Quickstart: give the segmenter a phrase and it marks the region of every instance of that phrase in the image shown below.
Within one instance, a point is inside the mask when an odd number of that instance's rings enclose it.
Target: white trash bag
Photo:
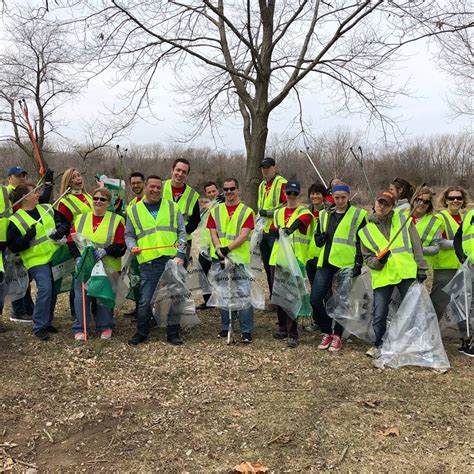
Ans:
[[[193,259],[190,263],[187,269],[187,284],[188,288],[191,293],[193,298],[201,297],[204,294],[211,294],[210,285],[208,279],[203,270],[198,260],[199,259]]]
[[[380,368],[388,367],[397,368],[404,366],[418,366],[439,369],[448,369],[450,365],[442,341],[436,314],[429,295],[425,286],[415,281],[410,288],[402,302],[398,311],[388,327],[382,342],[380,357],[373,362],[374,366]]]
[[[4,261],[5,271],[3,284],[4,296],[4,304],[10,303],[19,300],[25,296],[29,283],[29,277],[27,271],[21,262],[20,257],[8,251],[5,256],[5,263]]]

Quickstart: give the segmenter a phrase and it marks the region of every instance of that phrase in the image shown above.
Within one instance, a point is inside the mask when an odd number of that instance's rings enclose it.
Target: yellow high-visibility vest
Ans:
[[[462,247],[464,252],[467,256],[470,262],[470,263],[474,264],[474,224],[472,223],[474,218],[474,210],[470,210],[464,217],[462,225]]]
[[[9,192],[7,186],[0,186],[0,242],[6,242],[6,238],[9,219],[12,213],[12,209],[11,204],[9,200]]]
[[[258,190],[258,201],[257,205],[259,210],[264,210],[266,211],[275,210],[285,205],[284,203],[280,203],[280,198],[282,186],[288,181],[280,175],[276,175],[273,179],[271,186],[267,194],[266,191],[266,182],[265,180],[260,183]],[[263,217],[264,221],[264,232],[268,232],[273,221],[273,217]]]
[[[454,249],[440,249],[439,253],[435,257],[432,263],[433,269],[456,269],[460,267],[460,263],[457,258]],[[444,231],[447,237],[447,240],[453,240],[456,233],[459,227],[459,225],[447,210],[443,210],[437,214],[437,217],[441,223],[441,231]]]
[[[74,222],[77,216],[81,214],[88,213],[93,211],[93,203],[91,195],[87,193],[82,193],[85,197],[88,204],[85,203],[74,194],[68,194],[61,199],[57,205],[62,204],[72,213],[73,217],[72,223]]]

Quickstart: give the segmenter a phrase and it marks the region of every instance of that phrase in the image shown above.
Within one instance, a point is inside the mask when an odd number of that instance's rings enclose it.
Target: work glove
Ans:
[[[96,261],[98,261],[105,257],[107,254],[106,250],[104,249],[96,249],[95,251],[94,249],[94,254]]]
[[[266,210],[260,209],[259,211],[259,215],[262,217],[273,217],[273,210]]]
[[[386,264],[388,260],[391,255],[391,253],[389,250],[384,256],[379,259],[378,258],[378,262],[384,265]]]
[[[279,239],[279,230],[274,228],[269,230],[268,235],[276,239]]]
[[[354,278],[359,276],[360,274],[361,276],[362,269],[361,265],[356,264],[352,269],[352,277]]]
[[[328,239],[328,234],[327,232],[323,232],[316,236],[315,237],[315,242],[318,247],[320,247],[324,246]]]
[[[219,247],[217,250],[218,257],[219,256],[223,258],[223,259],[228,255],[230,251],[228,247],[226,246],[222,247]]]
[[[223,203],[225,202],[225,198],[223,194],[219,194],[215,199],[215,201],[219,203]]]
[[[25,236],[30,242],[36,235],[36,226],[35,224],[27,230],[25,234]]]
[[[54,183],[54,171],[49,168],[45,171],[44,178],[46,186],[47,185],[53,185]]]
[[[416,278],[419,283],[423,283],[427,278],[427,276],[425,272],[418,272]]]
[[[57,241],[61,239],[65,236],[65,233],[63,229],[57,229],[55,230],[49,234],[49,236],[52,240]]]
[[[289,236],[297,230],[299,229],[300,225],[304,225],[303,224],[299,219],[296,219],[294,223],[288,228],[284,228],[283,230],[285,233],[285,234]]]

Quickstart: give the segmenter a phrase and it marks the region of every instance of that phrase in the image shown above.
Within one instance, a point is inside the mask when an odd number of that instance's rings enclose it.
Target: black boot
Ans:
[[[173,345],[182,345],[184,342],[180,335],[180,326],[179,324],[177,325],[168,325],[167,328],[167,342]]]

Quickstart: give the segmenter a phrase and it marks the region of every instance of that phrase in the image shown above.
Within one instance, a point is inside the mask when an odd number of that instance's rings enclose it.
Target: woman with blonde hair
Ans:
[[[85,189],[84,182],[81,172],[74,168],[69,168],[64,173],[61,180],[60,193],[61,195],[70,187],[70,191],[60,201],[58,205],[58,211],[64,215],[71,224],[74,220],[81,213],[92,212],[92,199]]]

